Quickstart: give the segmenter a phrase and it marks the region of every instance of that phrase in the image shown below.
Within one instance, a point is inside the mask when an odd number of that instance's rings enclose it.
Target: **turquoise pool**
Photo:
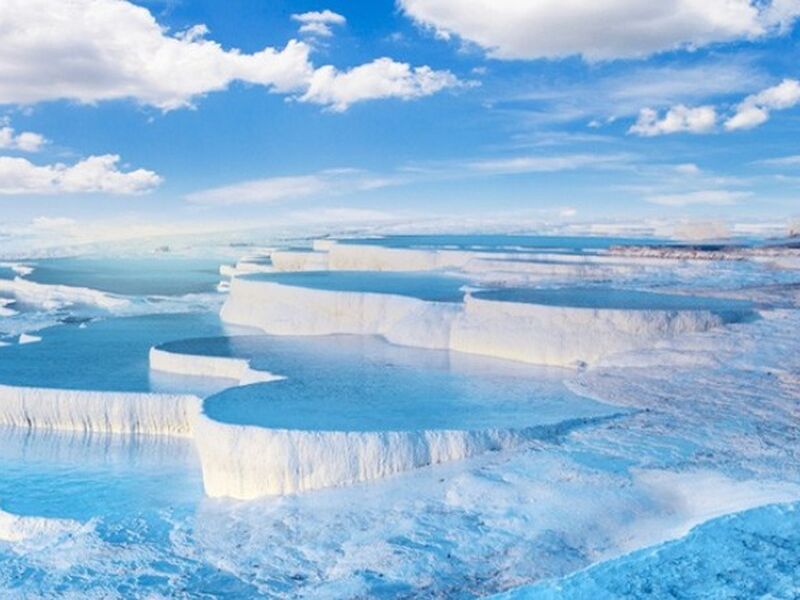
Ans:
[[[462,302],[464,295],[462,288],[469,282],[461,278],[435,273],[350,271],[314,271],[310,272],[262,273],[247,275],[241,278],[250,281],[266,281],[284,285],[329,291],[348,292],[359,292],[408,296],[428,301],[445,302]]]

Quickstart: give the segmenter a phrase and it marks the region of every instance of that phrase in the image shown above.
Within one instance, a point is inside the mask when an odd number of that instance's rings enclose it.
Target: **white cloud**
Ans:
[[[346,22],[346,17],[327,9],[322,11],[314,11],[297,14],[292,14],[292,19],[302,24],[299,29],[300,33],[312,36],[327,37],[333,36],[332,25],[336,25],[343,26]]]
[[[675,171],[682,175],[690,175],[694,176],[699,175],[703,172],[696,164],[692,163],[684,163],[675,166]]]
[[[704,190],[692,192],[656,195],[645,198],[649,203],[667,206],[672,206],[679,207],[691,205],[729,205],[734,204],[743,199],[751,196],[751,192],[740,191],[718,190]]]
[[[314,197],[324,197],[377,189],[398,183],[394,178],[376,176],[357,169],[333,169],[307,175],[262,178],[195,192],[186,196],[186,200],[193,204],[212,206],[222,206],[244,204],[272,204]]]
[[[224,90],[234,81],[263,86],[272,92],[303,96],[306,101],[334,104],[338,111],[354,102],[398,94],[405,98],[422,96],[456,84],[457,80],[450,72],[421,67],[412,70],[406,65],[385,59],[364,66],[373,77],[389,74],[390,81],[373,83],[372,87],[359,93],[325,93],[324,81],[333,81],[340,88],[358,68],[342,73],[329,66],[323,67],[319,75],[310,60],[311,46],[303,41],[292,40],[282,49],[267,47],[252,54],[226,48],[207,38],[208,28],[198,25],[169,36],[147,9],[124,0],[3,0],[0,25],[0,104],[26,104],[59,99],[90,103],[113,99],[131,99],[166,111],[189,106],[198,97],[211,92]],[[397,71],[408,70],[412,73],[402,79],[407,86],[398,86]]]
[[[693,107],[680,104],[669,108],[663,116],[657,111],[650,108],[641,109],[637,121],[627,132],[646,137],[683,132],[699,134],[711,132],[715,129],[718,117],[716,108],[710,105]],[[800,104],[800,81],[786,78],[783,82],[746,97],[736,108],[734,114],[725,120],[724,126],[727,131],[754,128],[764,123],[769,119],[771,111],[788,109]]]
[[[629,133],[645,137],[649,137],[684,132],[697,134],[706,133],[714,129],[717,121],[716,109],[712,106],[688,107],[682,104],[671,107],[662,117],[657,110],[648,108],[642,109],[635,124],[630,127]]]
[[[115,98],[134,98],[143,103],[167,110],[190,105],[193,98],[201,94],[224,89],[233,81],[239,80],[266,86],[277,92],[289,92],[301,89],[313,70],[308,59],[310,48],[302,42],[291,41],[282,51],[268,48],[252,54],[223,49],[219,44],[201,37],[208,31],[203,27],[193,27],[175,37],[168,36],[147,9],[122,0],[4,0],[4,23],[0,30],[0,44],[5,50],[0,55],[0,103],[28,103],[63,98],[88,103]]]
[[[757,165],[758,164],[769,166],[782,167],[793,167],[797,166],[800,167],[800,155],[792,155],[783,157],[768,159],[757,161]]]
[[[261,203],[266,204],[279,202],[291,199],[307,197],[322,193],[325,189],[324,179],[313,175],[290,177],[274,177],[248,181],[227,186],[223,186],[193,193],[187,196],[188,201],[195,204],[210,205],[227,205]]]
[[[559,217],[566,219],[572,218],[577,215],[577,210],[571,207],[562,208],[559,212]]]
[[[396,220],[404,215],[400,213],[371,209],[366,209],[347,207],[325,207],[287,213],[286,220],[294,224],[341,224],[351,227],[355,224],[367,224],[382,223]]]
[[[788,109],[800,104],[800,81],[792,79],[785,79],[779,84],[747,97],[744,101],[737,106],[736,113],[725,122],[725,128],[729,130],[750,129],[758,126],[764,123],[769,119],[770,111]]]
[[[431,95],[441,90],[464,85],[450,71],[435,71],[426,66],[412,68],[409,64],[396,62],[388,58],[379,58],[370,63],[358,66],[346,71],[340,71],[330,65],[317,69],[311,77],[307,91],[300,97],[301,101],[325,105],[338,112],[346,110],[353,104],[365,100],[387,98],[397,98],[408,100]]]
[[[531,105],[532,109],[525,111],[526,118],[536,123],[556,123],[570,121],[594,121],[594,125],[600,127],[617,119],[638,115],[643,106],[664,110],[676,105],[695,106],[709,104],[709,98],[724,97],[736,94],[744,95],[769,83],[762,71],[745,58],[730,58],[724,62],[716,59],[688,65],[677,63],[666,65],[636,67],[572,84],[560,80],[547,86],[537,81],[536,87],[514,93],[509,99],[515,103],[515,107]]]
[[[158,186],[162,180],[156,173],[143,169],[128,171],[121,171],[118,165],[120,157],[116,155],[100,155],[87,158],[70,166],[60,163],[48,165],[36,165],[24,158],[0,157],[0,195],[66,194],[79,193],[137,194],[149,191]]]
[[[769,114],[767,110],[761,107],[753,105],[744,105],[737,108],[737,113],[725,122],[725,128],[730,131],[741,129],[752,129],[766,122],[769,118]]]
[[[601,2],[586,0],[398,0],[399,5],[411,18],[446,38],[456,35],[483,48],[495,59],[515,59],[559,58],[578,54],[589,60],[641,57],[671,49],[704,46],[712,43],[756,38],[775,32],[785,32],[800,13],[800,4],[795,0],[663,0],[652,2],[637,0],[608,0]]]
[[[599,168],[606,167],[615,167],[630,161],[630,156],[621,154],[568,154],[566,155],[536,156],[524,156],[505,159],[496,159],[477,161],[468,164],[468,168],[474,171],[489,174],[507,174],[566,171],[589,167]]]
[[[634,159],[628,154],[569,154],[544,156],[520,156],[511,158],[476,160],[464,160],[420,166],[403,166],[384,173],[376,173],[354,168],[330,169],[304,175],[266,177],[198,191],[189,194],[184,198],[188,203],[203,206],[227,206],[249,204],[281,204],[310,199],[316,200],[399,186],[423,183],[459,180],[496,175],[557,172],[584,169],[618,169],[626,166]]]
[[[78,222],[73,219],[65,217],[54,217],[40,216],[34,218],[31,222],[29,226],[31,230],[48,232],[68,230],[76,227]]]
[[[16,150],[26,152],[37,152],[47,141],[45,137],[37,133],[29,132],[16,132],[7,119],[0,119],[0,150]]]

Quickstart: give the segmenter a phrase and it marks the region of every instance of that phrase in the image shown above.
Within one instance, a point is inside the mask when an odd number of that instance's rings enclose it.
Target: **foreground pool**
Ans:
[[[444,351],[412,349],[395,346],[375,337],[347,336],[329,336],[318,338],[262,336],[201,339],[169,343],[161,346],[164,351],[192,355],[210,355],[247,358],[252,367],[286,377],[280,381],[227,389],[205,401],[205,414],[217,421],[274,428],[310,431],[395,431],[445,429],[476,430],[497,428],[514,429],[608,415],[619,410],[569,392],[562,383],[567,372]]]
[[[193,431],[203,466],[205,491],[210,495],[246,499],[340,486],[381,478],[422,467],[476,456],[487,452],[527,446],[534,442],[554,442],[574,430],[627,412],[569,392],[561,381],[567,373],[445,351],[404,349],[372,336],[280,337],[269,335],[188,340],[160,345],[150,356],[154,369],[196,372],[199,366],[214,371],[215,361],[229,367],[232,361],[245,361],[250,371],[267,372],[282,379],[227,389],[207,398]]]

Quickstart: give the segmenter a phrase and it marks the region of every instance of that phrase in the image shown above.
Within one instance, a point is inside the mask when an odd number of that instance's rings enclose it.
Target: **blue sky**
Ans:
[[[575,1],[404,0],[355,3],[248,0],[152,0],[129,3],[124,0],[0,0],[0,200],[5,228],[74,229],[84,222],[132,223],[140,226],[231,227],[259,223],[438,218],[563,221],[662,219],[792,220],[800,214],[800,53],[796,21],[800,8],[798,0],[751,3],[747,0],[668,0],[656,6],[643,0]]]

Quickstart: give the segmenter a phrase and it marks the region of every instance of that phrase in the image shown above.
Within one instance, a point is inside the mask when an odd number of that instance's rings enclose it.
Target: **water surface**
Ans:
[[[442,274],[426,272],[383,272],[361,271],[312,271],[308,272],[260,273],[242,276],[242,280],[267,281],[285,285],[330,291],[375,293],[408,296],[428,301],[445,302],[462,302],[465,293],[461,289],[468,281],[464,279]]]
[[[715,312],[740,311],[749,311],[754,306],[750,302],[732,299],[620,289],[603,287],[564,287],[562,288],[514,288],[478,291],[472,295],[476,298],[487,300],[579,308],[629,310],[659,310],[664,311],[703,310]]]
[[[167,350],[191,354],[246,357],[254,367],[284,376],[285,380],[224,390],[206,400],[205,411],[211,418],[224,422],[279,428],[328,431],[394,431],[440,429],[479,430],[497,428],[522,428],[590,418],[619,413],[619,409],[568,392],[562,382],[568,371],[524,365],[452,352],[394,346],[377,337],[336,335],[319,337],[251,336],[195,340],[165,344]]]
[[[154,295],[178,295],[213,292],[219,280],[219,261],[208,259],[195,259],[164,257],[142,258],[98,258],[77,257],[36,260],[32,265],[36,269],[26,279],[39,283],[91,288],[110,293],[133,296]]]

